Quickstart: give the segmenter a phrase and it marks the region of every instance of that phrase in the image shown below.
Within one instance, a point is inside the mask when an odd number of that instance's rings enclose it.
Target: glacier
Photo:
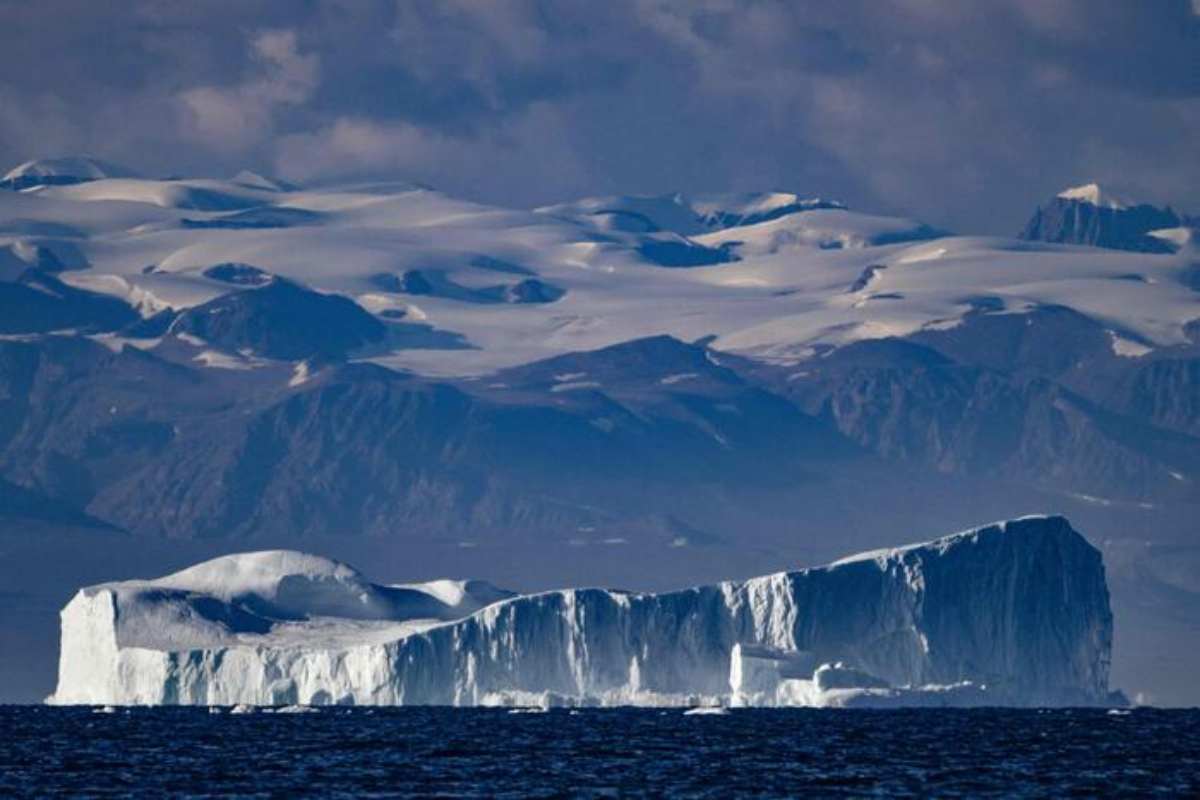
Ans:
[[[1091,705],[1115,702],[1107,686],[1112,644],[1112,617],[1101,554],[1061,516],[1036,516],[996,523],[920,544],[859,554],[825,566],[656,594],[586,588],[518,595],[475,580],[385,586],[371,583],[351,566],[290,550],[228,555],[160,579],[103,584],[81,589],[62,611],[59,680],[52,704],[345,705],[566,706],[585,705],[760,706]]]
[[[51,272],[73,289],[109,295],[142,315],[144,325],[86,330],[73,320],[55,322],[56,331],[77,330],[119,350],[125,346],[218,369],[270,370],[272,361],[296,361],[294,353],[169,325],[171,320],[228,295],[264,288],[273,278],[356,303],[390,333],[360,341],[353,358],[427,376],[473,378],[567,353],[604,348],[632,339],[666,334],[686,342],[706,338],[713,350],[786,366],[849,344],[951,329],[978,317],[982,298],[991,313],[1026,314],[1048,306],[1066,306],[1115,333],[1154,351],[1189,345],[1198,309],[1190,278],[1199,246],[1183,218],[1108,208],[1108,193],[1092,186],[1067,190],[1017,238],[948,234],[918,220],[867,213],[821,197],[777,191],[742,194],[589,197],[530,210],[480,204],[412,183],[384,182],[289,186],[249,173],[233,178],[153,179],[95,159],[73,157],[25,163],[0,178],[0,282],[16,280],[27,268]],[[1096,224],[1107,228],[1128,213],[1135,235],[1096,239]],[[240,284],[221,277],[231,263],[256,271],[263,283]],[[1141,252],[1066,246],[1062,242],[1139,247]],[[216,359],[210,351],[255,358]],[[1075,232],[1076,218],[1093,223]],[[27,325],[13,334],[43,330]]]

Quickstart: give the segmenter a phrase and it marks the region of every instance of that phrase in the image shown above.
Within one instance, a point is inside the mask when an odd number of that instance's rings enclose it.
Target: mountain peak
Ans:
[[[41,185],[65,184],[76,183],[107,178],[126,177],[137,177],[135,172],[122,166],[88,156],[68,156],[27,161],[12,169],[0,179],[0,186],[19,190]]]
[[[1160,208],[1145,202],[1128,201],[1108,188],[1094,182],[1064,190],[1037,210],[1018,237],[1028,240],[1084,245],[1140,252],[1169,253],[1175,249],[1171,242],[1149,235],[1151,231],[1174,228],[1180,225],[1181,218],[1169,208]]]
[[[790,214],[821,209],[846,209],[842,203],[783,191],[707,194],[690,197],[678,192],[664,195],[635,195],[591,197],[559,205],[543,207],[539,211],[560,216],[584,219],[612,230],[643,233],[648,232],[669,231],[685,236],[692,236],[730,228],[752,225],[773,220]]]
[[[1095,182],[1068,188],[1057,194],[1058,198],[1083,202],[1099,207],[1117,210],[1123,210],[1138,204],[1130,202],[1126,199],[1113,193],[1110,189],[1105,188]]]

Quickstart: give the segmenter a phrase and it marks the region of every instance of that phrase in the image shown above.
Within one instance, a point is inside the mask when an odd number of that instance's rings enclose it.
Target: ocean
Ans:
[[[0,796],[341,797],[590,797],[989,796],[1200,795],[1200,711],[1140,709],[1130,711],[966,709],[860,710],[734,710],[724,715],[686,715],[678,709],[553,709],[543,713],[515,713],[501,709],[394,708],[325,708],[309,713],[229,713],[229,709],[183,708],[94,709],[0,706]]]

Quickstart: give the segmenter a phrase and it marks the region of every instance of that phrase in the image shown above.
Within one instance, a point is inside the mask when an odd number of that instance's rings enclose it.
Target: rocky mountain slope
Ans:
[[[1179,228],[1185,221],[1170,208],[1159,208],[1147,203],[1130,203],[1111,195],[1095,183],[1064,191],[1037,210],[1019,236],[1026,240],[1085,245],[1138,252],[1169,253],[1175,249],[1170,237],[1154,234]]]

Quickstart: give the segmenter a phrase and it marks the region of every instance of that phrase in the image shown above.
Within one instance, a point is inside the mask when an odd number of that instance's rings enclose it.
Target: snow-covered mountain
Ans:
[[[1135,252],[1168,253],[1174,251],[1179,237],[1175,232],[1184,224],[1184,219],[1169,208],[1159,208],[1147,203],[1135,203],[1119,196],[1095,183],[1066,189],[1037,210],[1020,235],[1025,240],[1087,245]]]
[[[155,180],[107,177],[101,172],[82,182],[0,194],[0,271],[13,280],[27,267],[56,272],[73,287],[118,297],[147,316],[168,309],[178,314],[235,291],[256,291],[263,286],[230,282],[225,265],[239,265],[317,292],[343,295],[386,324],[389,336],[355,358],[430,375],[475,375],[572,351],[594,349],[634,338],[667,333],[688,342],[707,336],[715,349],[778,362],[794,361],[853,342],[949,328],[978,313],[1021,314],[1050,305],[1066,305],[1089,317],[1140,352],[1186,344],[1185,326],[1196,317],[1196,296],[1188,284],[1194,249],[1190,244],[1170,257],[1108,253],[1009,240],[948,236],[912,220],[882,218],[788,193],[719,197],[597,198],[531,212],[484,207],[410,185],[386,184],[303,190],[264,180]],[[1124,214],[1136,211],[1096,206],[1084,200],[1057,198],[1079,214]],[[1107,244],[1091,235],[1038,230],[1026,238]],[[455,346],[428,347],[430,337]]]
[[[4,477],[129,529],[192,535],[211,529],[252,532],[270,520],[317,530],[328,522],[282,484],[278,511],[260,519],[256,513],[271,482],[218,480],[193,502],[178,502],[198,489],[177,484],[201,451],[214,475],[252,473],[268,428],[276,471],[334,459],[331,436],[355,453],[377,452],[382,487],[330,476],[327,505],[354,521],[363,502],[393,508],[394,520],[421,514],[434,525],[480,519],[468,506],[488,506],[484,519],[594,523],[562,508],[580,503],[624,452],[646,452],[647,485],[669,484],[687,460],[782,465],[778,442],[790,453],[863,451],[941,472],[998,477],[1091,497],[1158,503],[1194,498],[1200,459],[1195,441],[1197,258],[1191,242],[1158,254],[945,234],[917,222],[850,211],[838,203],[782,192],[746,195],[591,198],[529,212],[485,207],[410,184],[371,184],[308,190],[245,172],[231,180],[108,177],[129,172],[76,158],[23,166],[17,174],[79,178],[75,182],[0,193],[0,347],[20,369],[5,375],[15,399],[0,450]],[[418,422],[421,430],[464,440],[457,450],[430,444],[430,461],[410,462],[358,432],[387,429],[390,414]],[[592,456],[569,491],[552,466],[565,424]],[[1118,215],[1129,210],[1092,187],[1066,193],[1055,201]],[[485,484],[508,485],[494,501],[456,453],[508,466]],[[434,485],[437,511],[397,500],[418,472]],[[53,411],[56,395],[84,388],[98,403]],[[344,429],[325,412],[335,395],[358,424]],[[118,377],[127,369],[154,387],[131,396]],[[485,436],[467,435],[473,421],[496,417]],[[370,511],[366,528],[388,529],[388,515]],[[404,416],[400,398],[429,397]],[[186,427],[178,424],[182,405],[194,409]],[[528,491],[541,511],[513,498]],[[713,378],[715,362],[736,378]],[[634,505],[612,493],[613,508]],[[723,398],[737,384],[738,402]]]
[[[95,158],[84,156],[76,156],[28,161],[10,170],[0,180],[0,189],[26,190],[44,186],[59,185],[66,185],[109,178],[121,178],[136,177],[134,172],[118,165]]]
[[[530,211],[483,206],[405,182],[302,188],[249,172],[228,179],[146,179],[110,165],[65,160],[22,168],[0,196],[0,534],[50,551],[61,534],[98,560],[155,546],[228,549],[233,539],[280,547],[323,535],[322,553],[361,545],[505,569],[517,585],[555,585],[602,569],[615,585],[661,586],[763,572],[777,563],[816,562],[840,547],[871,547],[894,520],[958,527],[1043,507],[1071,512],[1101,542],[1138,542],[1187,550],[1200,500],[1200,258],[1187,224],[1151,237],[1171,244],[1161,253],[945,233],[915,220],[875,215],[797,193],[591,198]],[[1150,608],[1133,595],[1152,583],[1154,597],[1184,609],[1200,587],[1129,567],[1119,608]],[[1120,203],[1090,189],[1059,200],[1120,215]],[[45,599],[57,592],[12,568],[0,576]],[[0,616],[25,601],[0,592]],[[101,579],[85,571],[73,586]]]
[[[1101,557],[1064,519],[1037,517],[993,525],[922,544],[852,556],[825,567],[656,595],[582,588],[515,597],[474,581],[392,587],[371,584],[352,568],[327,559],[284,551],[227,556],[157,580],[106,584],[82,589],[63,611],[59,684],[51,701],[60,704],[201,704],[684,705],[698,702],[743,705],[1073,705],[1107,703],[1112,622]]]
[[[845,208],[841,203],[815,198],[806,198],[790,192],[757,193],[687,197],[681,194],[658,196],[610,196],[586,198],[574,202],[548,206],[538,209],[540,213],[579,221],[589,226],[606,230],[648,233],[668,231],[684,236],[692,236],[724,229],[759,224],[806,211]]]

